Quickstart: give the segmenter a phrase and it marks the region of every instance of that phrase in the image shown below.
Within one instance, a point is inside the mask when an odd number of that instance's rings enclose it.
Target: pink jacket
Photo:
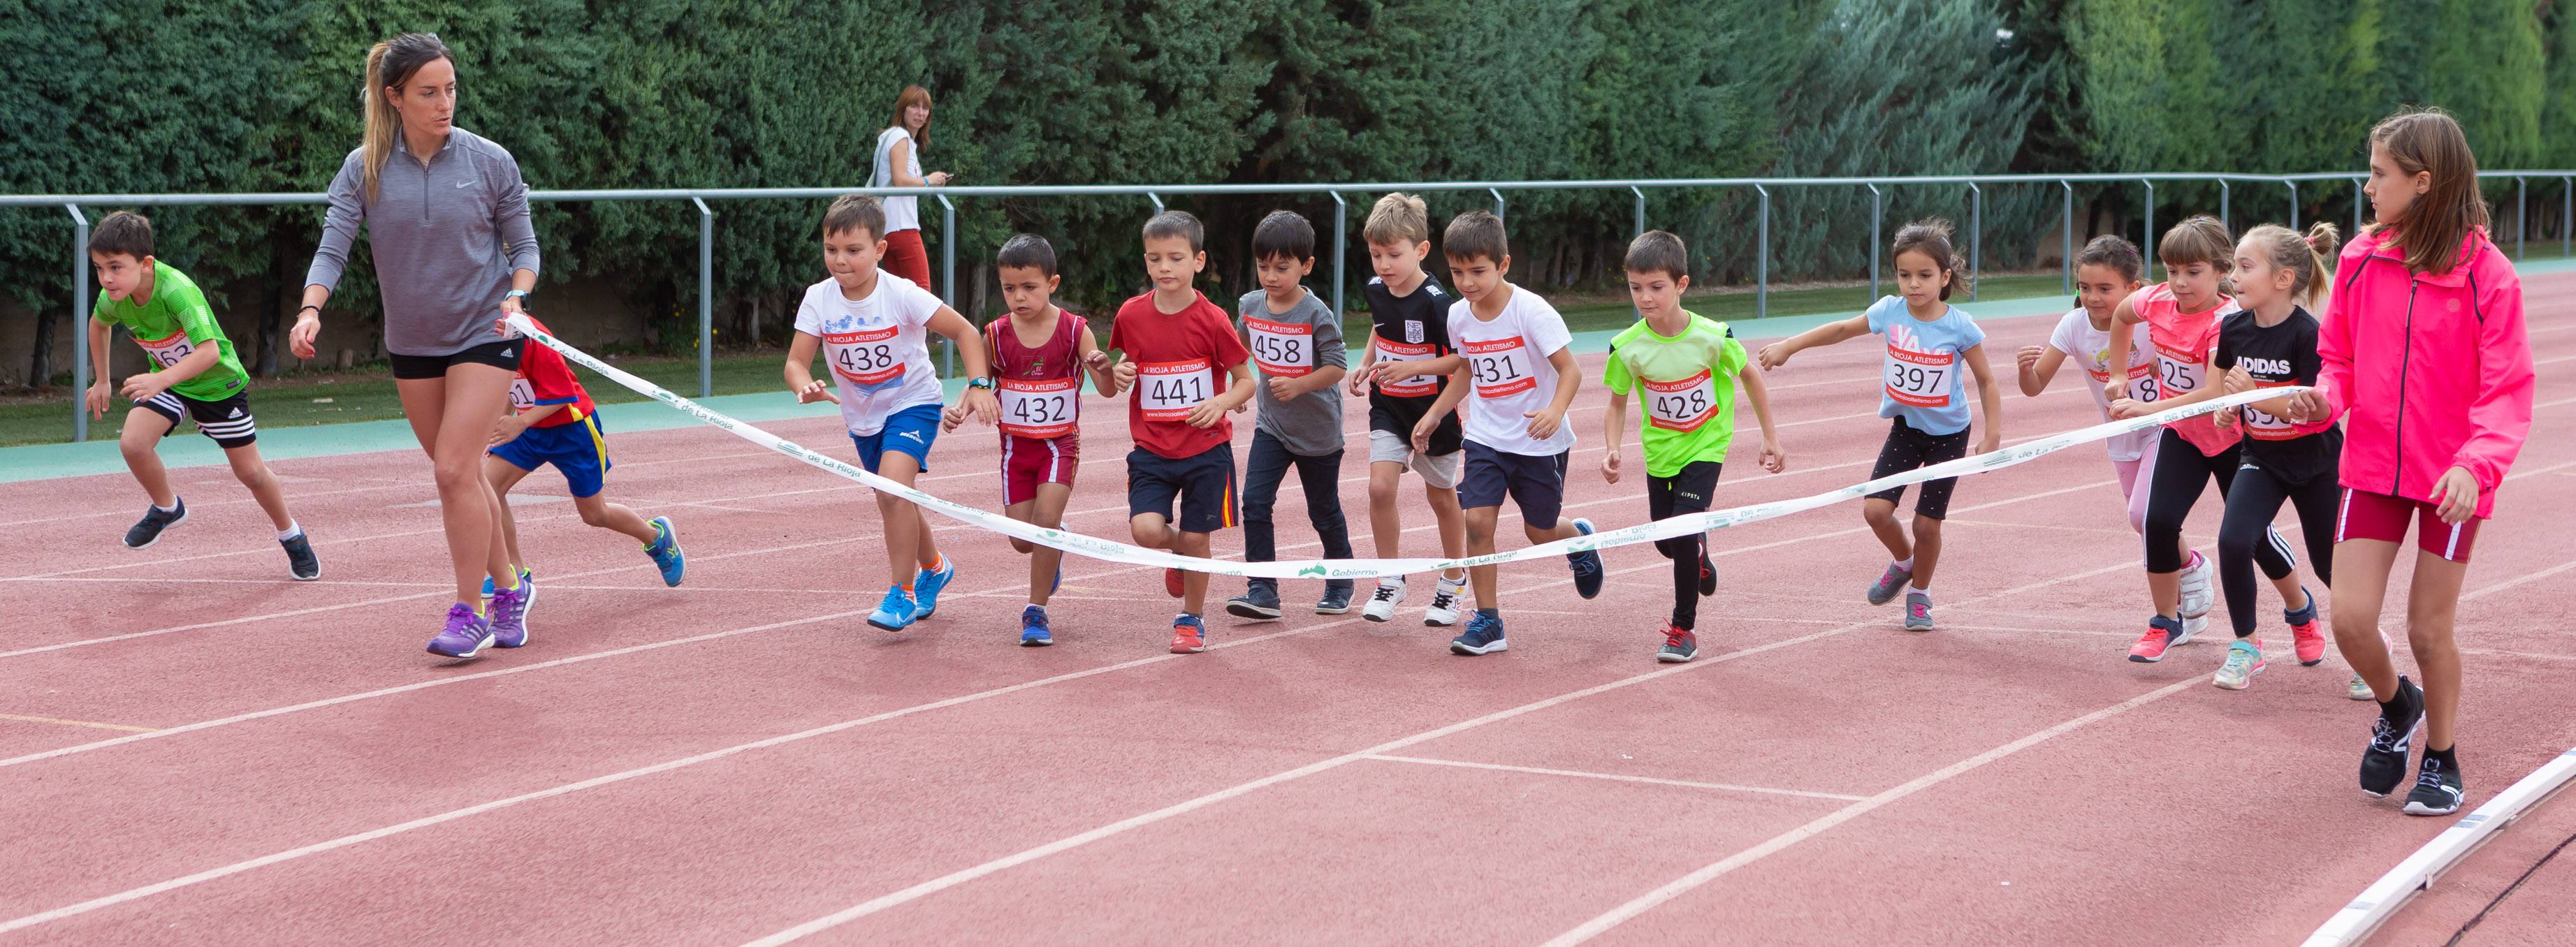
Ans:
[[[2320,329],[2321,386],[2330,405],[2349,412],[2339,480],[2346,488],[2430,502],[2437,480],[2454,465],[2472,473],[2481,490],[2476,517],[2490,517],[2495,491],[2524,443],[2533,417],[2535,384],[2520,283],[2513,266],[2481,230],[2465,237],[2462,263],[2447,273],[2410,274],[2400,250],[2385,246],[2391,233],[2384,229],[2354,238],[2341,252],[2332,297]]]

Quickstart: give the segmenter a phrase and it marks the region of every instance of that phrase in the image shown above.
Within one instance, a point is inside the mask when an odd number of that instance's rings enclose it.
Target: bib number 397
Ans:
[[[1955,354],[1948,352],[1918,352],[1890,345],[1886,365],[1886,392],[1889,398],[1901,404],[1917,407],[1944,407],[1949,403],[1955,369]]]
[[[1146,421],[1184,421],[1191,409],[1214,395],[1210,363],[1204,359],[1176,362],[1139,363],[1135,390]]]
[[[1648,423],[1657,428],[1685,432],[1697,430],[1714,415],[1715,406],[1713,374],[1704,370],[1691,379],[1669,382],[1642,380],[1641,385],[1645,392]]]

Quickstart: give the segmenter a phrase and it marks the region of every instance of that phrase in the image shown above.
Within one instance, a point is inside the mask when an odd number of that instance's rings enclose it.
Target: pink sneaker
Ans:
[[[2156,616],[2150,620],[2149,630],[2130,648],[2129,660],[2141,663],[2154,663],[2162,660],[2169,648],[2188,641],[2191,634],[2186,625],[2179,620]]]

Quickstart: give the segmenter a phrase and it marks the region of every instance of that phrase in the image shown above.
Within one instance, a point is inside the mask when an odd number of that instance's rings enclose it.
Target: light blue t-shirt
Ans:
[[[1908,425],[1926,434],[1947,435],[1966,429],[1971,421],[1965,377],[1969,374],[1962,352],[1983,343],[1985,335],[1965,310],[1945,304],[1945,313],[1928,323],[1912,316],[1902,298],[1889,295],[1870,307],[1866,314],[1871,331],[1884,337],[1887,346],[1880,417],[1904,419]]]

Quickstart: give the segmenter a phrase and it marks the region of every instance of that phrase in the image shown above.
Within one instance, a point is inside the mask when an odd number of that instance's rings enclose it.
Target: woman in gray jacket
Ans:
[[[529,218],[526,185],[512,156],[498,145],[452,125],[457,96],[455,60],[434,34],[403,34],[373,47],[366,62],[365,142],[348,155],[330,188],[324,234],[308,272],[303,305],[288,341],[299,358],[314,357],[322,310],[340,279],[362,223],[366,224],[382,298],[386,344],[405,415],[433,463],[457,597],[429,651],[469,659],[490,646],[517,647],[526,641],[526,617],[536,589],[509,562],[498,523],[500,502],[481,474],[481,460],[495,421],[511,409],[511,387],[526,340],[496,329],[496,320],[519,312],[538,275],[539,253]],[[495,589],[487,603],[481,594],[487,577]]]

